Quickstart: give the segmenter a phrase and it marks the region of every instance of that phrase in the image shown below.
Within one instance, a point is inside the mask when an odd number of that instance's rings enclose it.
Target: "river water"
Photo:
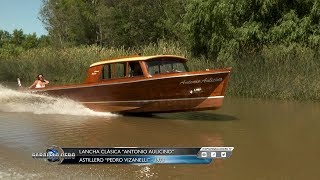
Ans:
[[[96,113],[71,100],[24,94],[0,86],[0,178],[29,179],[88,179],[183,179],[255,179],[259,180],[276,179],[288,180],[295,179],[320,179],[319,162],[320,154],[320,103],[309,103],[278,101],[269,101],[256,99],[226,98],[222,109],[211,111],[161,114],[145,117],[138,117],[117,115],[109,113]],[[44,161],[32,159],[31,154],[35,152],[43,152],[48,145],[57,145],[63,147],[123,147],[127,146],[140,147],[170,147],[235,146],[231,158],[217,161],[208,165],[111,165],[62,165],[50,164]]]

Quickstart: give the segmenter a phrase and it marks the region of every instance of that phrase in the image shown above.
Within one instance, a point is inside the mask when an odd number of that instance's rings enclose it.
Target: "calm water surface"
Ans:
[[[320,179],[319,162],[320,154],[320,103],[307,103],[276,101],[265,101],[254,99],[234,99],[226,98],[222,109],[215,111],[194,112],[166,114],[156,114],[150,117],[132,117],[102,113],[94,113],[73,102],[66,100],[54,100],[47,98],[25,95],[0,87],[0,178],[40,179],[44,178],[55,179],[88,179],[182,179],[256,179],[260,180],[273,179]],[[56,145],[64,147],[83,147],[142,146],[149,147],[166,146],[170,147],[207,146],[234,146],[235,149],[231,158],[217,161],[209,165],[151,165],[147,166],[127,165],[55,165],[39,160],[31,159],[31,152],[43,152],[47,145]]]

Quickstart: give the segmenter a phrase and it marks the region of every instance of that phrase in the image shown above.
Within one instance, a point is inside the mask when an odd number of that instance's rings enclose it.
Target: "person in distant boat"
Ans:
[[[49,84],[49,81],[45,80],[43,74],[39,74],[36,78],[36,79],[33,84],[29,87],[29,89],[32,88],[44,88],[45,86],[45,85]]]

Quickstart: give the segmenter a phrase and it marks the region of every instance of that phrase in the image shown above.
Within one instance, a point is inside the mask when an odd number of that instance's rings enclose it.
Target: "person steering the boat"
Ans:
[[[45,85],[49,84],[49,81],[45,80],[43,74],[38,74],[40,75],[37,75],[36,79],[33,84],[29,87],[29,89],[34,88],[44,88],[45,86]]]

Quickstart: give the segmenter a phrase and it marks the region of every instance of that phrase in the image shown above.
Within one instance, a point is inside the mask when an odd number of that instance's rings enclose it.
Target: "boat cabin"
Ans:
[[[187,72],[188,70],[186,63],[187,59],[183,57],[171,55],[157,55],[155,56],[141,56],[122,58],[117,59],[105,60],[91,64],[89,69],[87,73],[86,83],[94,83],[103,81],[107,80],[111,80],[129,78],[148,78],[160,75],[171,73]]]

